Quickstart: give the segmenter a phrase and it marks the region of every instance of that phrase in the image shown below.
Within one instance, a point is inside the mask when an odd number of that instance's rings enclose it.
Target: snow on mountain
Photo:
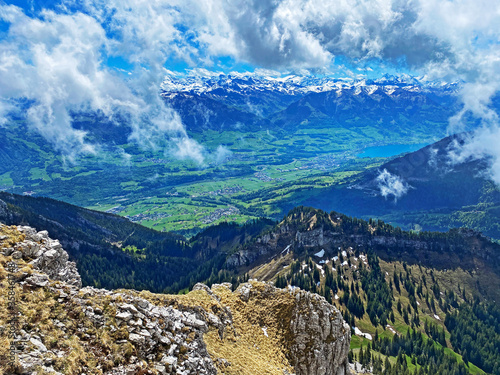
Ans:
[[[162,96],[171,97],[181,93],[195,95],[212,95],[219,96],[234,93],[242,94],[247,93],[270,92],[291,96],[303,96],[310,93],[316,93],[332,91],[336,91],[338,95],[347,90],[356,95],[364,93],[369,96],[376,95],[384,95],[391,96],[399,94],[402,90],[415,93],[433,91],[441,91],[449,93],[455,93],[458,87],[458,83],[451,83],[431,81],[407,75],[395,76],[385,75],[375,80],[358,80],[323,77],[291,75],[285,76],[262,75],[254,73],[232,73],[227,75],[210,72],[204,72],[200,74],[192,72],[185,75],[168,74],[161,86]]]
[[[162,84],[161,88],[165,94],[176,93],[184,93],[199,94],[210,93],[222,89],[229,92],[259,91],[275,91],[290,95],[295,95],[316,92],[329,91],[339,89],[346,85],[344,82],[324,79],[319,80],[309,77],[294,76],[278,77],[250,75],[221,75],[208,77],[202,76],[189,76],[183,77],[167,76]]]

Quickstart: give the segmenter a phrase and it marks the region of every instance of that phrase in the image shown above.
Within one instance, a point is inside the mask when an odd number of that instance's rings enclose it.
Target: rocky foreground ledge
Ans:
[[[337,309],[326,302],[324,298],[296,288],[278,289],[269,284],[252,281],[241,285],[232,293],[230,284],[218,284],[211,287],[198,283],[188,295],[166,295],[127,290],[111,291],[81,286],[81,280],[74,263],[68,261],[68,256],[57,240],[50,239],[47,232],[37,232],[31,227],[9,227],[0,225],[0,323],[3,328],[0,338],[0,374],[252,374],[343,375],[348,373],[347,357],[350,341],[350,330]],[[15,306],[20,313],[16,341],[8,337],[11,325],[12,311],[7,308],[13,290],[15,297]],[[9,366],[9,348],[13,344],[17,352],[15,366]]]

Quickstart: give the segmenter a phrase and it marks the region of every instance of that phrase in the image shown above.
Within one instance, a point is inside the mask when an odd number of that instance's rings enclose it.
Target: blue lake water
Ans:
[[[397,155],[408,152],[413,152],[418,150],[428,145],[429,144],[424,143],[422,144],[392,144],[383,146],[379,146],[369,147],[365,148],[362,153],[356,155],[361,158],[366,157],[374,158],[375,157],[388,157]]]

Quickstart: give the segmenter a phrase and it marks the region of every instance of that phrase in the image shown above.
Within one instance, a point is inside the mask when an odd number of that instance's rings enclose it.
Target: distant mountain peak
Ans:
[[[391,96],[398,89],[414,92],[419,92],[423,90],[450,90],[455,91],[458,83],[431,81],[405,74],[395,76],[386,74],[377,79],[357,79],[311,76],[303,76],[294,74],[286,75],[279,75],[255,73],[242,73],[234,72],[227,74],[192,71],[182,75],[172,73],[166,76],[161,86],[162,94],[166,96],[178,93],[188,93],[194,95],[210,95],[218,90],[222,90],[228,93],[257,92],[278,92],[286,95],[301,96],[311,93],[334,91],[353,90],[358,94],[361,87],[369,96],[379,91]]]

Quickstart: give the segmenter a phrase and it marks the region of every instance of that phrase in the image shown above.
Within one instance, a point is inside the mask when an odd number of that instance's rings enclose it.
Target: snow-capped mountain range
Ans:
[[[231,93],[270,92],[293,96],[301,96],[311,93],[316,93],[334,91],[340,94],[345,91],[352,91],[356,95],[363,92],[370,95],[381,93],[391,96],[401,91],[405,92],[440,91],[449,94],[456,92],[459,84],[455,82],[451,83],[424,80],[425,79],[408,75],[394,76],[386,75],[378,79],[372,80],[365,79],[360,80],[325,77],[291,75],[283,76],[272,76],[253,73],[232,73],[227,75],[223,74],[198,74],[176,75],[172,74],[167,76],[161,86],[163,96],[170,98],[180,93],[195,95],[226,95]]]
[[[375,126],[384,130],[397,128],[414,129],[418,125],[433,121],[432,127],[445,129],[449,118],[457,108],[456,94],[460,83],[431,82],[425,79],[404,75],[396,77],[387,75],[375,80],[358,80],[311,76],[291,75],[284,76],[249,73],[216,74],[204,72],[200,74],[168,74],[161,87],[164,100],[177,111],[189,130],[196,131],[234,129],[236,125],[240,130],[250,131],[259,128],[277,128],[298,129],[304,126],[317,127]]]

